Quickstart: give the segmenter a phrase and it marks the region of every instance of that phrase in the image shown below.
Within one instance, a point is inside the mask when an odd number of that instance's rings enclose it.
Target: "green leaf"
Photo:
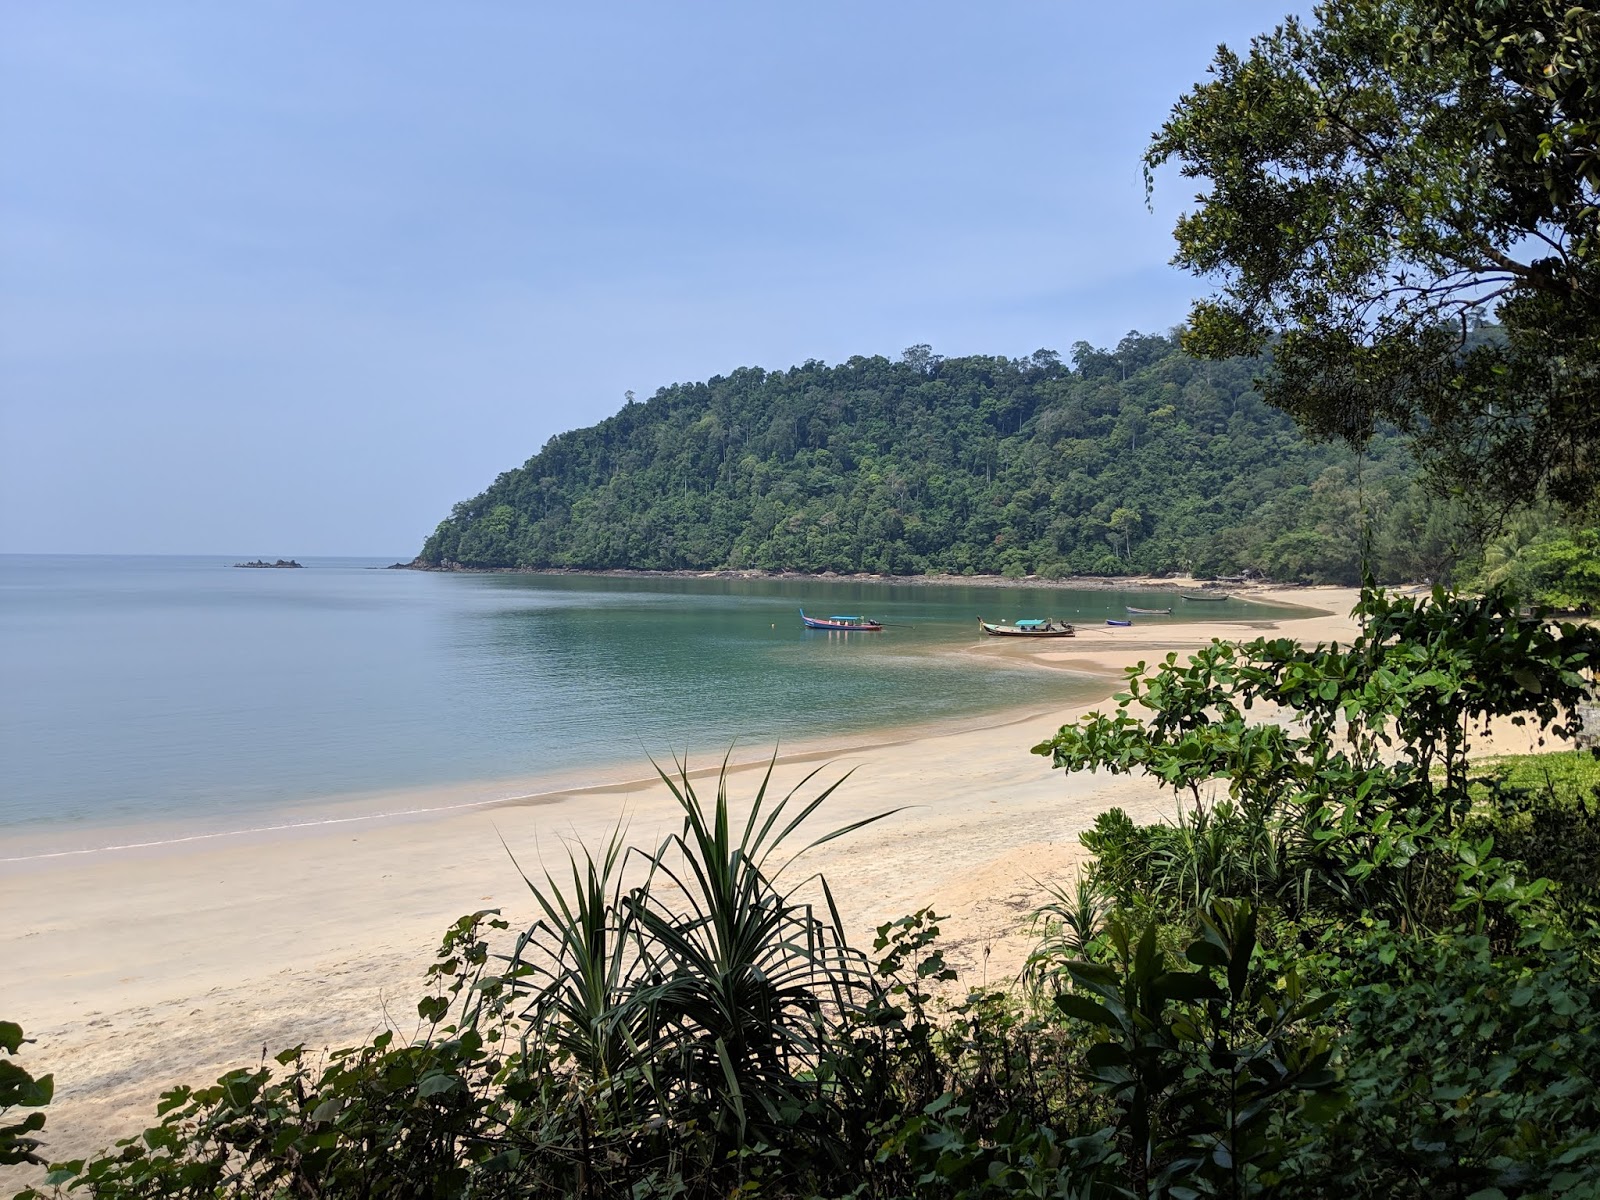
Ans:
[[[1166,972],[1156,978],[1152,986],[1156,994],[1164,999],[1172,1001],[1197,1002],[1223,999],[1224,993],[1209,976],[1201,972]]]
[[[1128,1052],[1121,1044],[1107,1041],[1094,1044],[1086,1051],[1085,1060],[1091,1067],[1102,1068],[1127,1066],[1130,1061]]]
[[[69,1183],[82,1173],[85,1163],[83,1159],[75,1159],[53,1165],[45,1177],[45,1183],[52,1187],[61,1187]]]
[[[440,1073],[425,1077],[417,1090],[420,1097],[427,1098],[445,1093],[457,1088],[461,1081],[455,1075]]]
[[[1064,993],[1055,996],[1055,1006],[1063,1013],[1069,1017],[1106,1027],[1115,1030],[1120,1028],[1120,1023],[1106,1007],[1085,997],[1070,993]]]

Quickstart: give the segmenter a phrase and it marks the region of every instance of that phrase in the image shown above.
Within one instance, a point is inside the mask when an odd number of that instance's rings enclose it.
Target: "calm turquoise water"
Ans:
[[[760,746],[1037,703],[1071,702],[1098,689],[1070,675],[937,652],[974,643],[978,612],[992,619],[1052,614],[1094,623],[1140,601],[1137,593],[1002,590],[791,581],[633,580],[497,575],[446,575],[372,569],[380,560],[311,560],[299,571],[231,570],[223,559],[0,556],[0,827],[27,830],[59,825],[202,818],[212,826],[327,796],[402,786],[505,778],[740,745]],[[819,613],[858,612],[910,626],[876,634],[829,635],[802,631],[796,609]],[[1203,605],[1208,617],[1261,616],[1259,606]]]

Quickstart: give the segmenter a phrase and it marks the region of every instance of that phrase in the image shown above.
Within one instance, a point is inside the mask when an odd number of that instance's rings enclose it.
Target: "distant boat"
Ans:
[[[979,620],[981,630],[988,635],[999,636],[1047,638],[1070,637],[1075,636],[1075,629],[1073,625],[1050,618],[1018,620],[1014,624],[992,623],[984,622],[980,615]]]
[[[1113,619],[1106,619],[1106,624],[1110,626],[1125,627],[1130,627],[1134,624],[1131,620],[1121,619]]]
[[[1181,598],[1189,601],[1220,602],[1230,599],[1230,595],[1226,592],[1218,593],[1188,593],[1184,592],[1179,594]]]
[[[1130,614],[1137,615],[1171,615],[1173,610],[1170,607],[1161,609],[1149,609],[1130,606],[1125,606],[1125,611]]]
[[[805,628],[838,631],[880,631],[884,628],[882,624],[864,616],[854,615],[836,615],[825,618],[812,618],[807,616],[802,609],[800,613]]]

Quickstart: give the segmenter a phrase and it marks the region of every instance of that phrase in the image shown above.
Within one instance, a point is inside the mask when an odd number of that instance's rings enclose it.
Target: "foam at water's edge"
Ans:
[[[276,822],[233,829],[211,830],[88,846],[42,850],[33,853],[0,857],[0,866],[176,846],[252,836],[374,822],[443,816],[452,813],[500,807],[554,804],[580,796],[625,793],[653,785],[656,777],[613,765],[621,777],[597,782],[583,782],[536,791],[517,791],[483,798]],[[982,729],[995,730],[1045,716],[1052,710],[1032,708],[1025,710],[1008,710],[910,726],[888,727],[873,732],[872,740],[842,742],[817,740],[785,753],[726,763],[729,774],[761,769],[773,762],[782,765],[838,758],[905,744],[923,737],[943,736]],[[724,769],[720,761],[715,765],[688,770],[691,780],[712,777]]]

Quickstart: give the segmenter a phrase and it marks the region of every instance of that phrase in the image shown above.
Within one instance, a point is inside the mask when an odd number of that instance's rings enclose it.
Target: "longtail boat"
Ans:
[[[1130,627],[1134,624],[1131,620],[1123,619],[1108,618],[1105,623],[1109,626],[1126,627]]]
[[[1055,618],[1018,620],[1014,624],[992,623],[986,622],[979,616],[980,629],[986,634],[996,636],[1029,637],[1075,637],[1075,629],[1073,625],[1053,619]]]
[[[880,631],[884,628],[882,624],[864,616],[854,615],[836,615],[825,618],[813,618],[806,615],[802,609],[800,613],[804,627],[811,629],[838,631]]]
[[[1128,614],[1135,615],[1171,615],[1173,611],[1172,608],[1152,609],[1141,608],[1130,606],[1125,606],[1125,610]]]
[[[1221,602],[1231,598],[1227,592],[1202,594],[1198,593],[1180,592],[1180,597],[1188,601]]]

